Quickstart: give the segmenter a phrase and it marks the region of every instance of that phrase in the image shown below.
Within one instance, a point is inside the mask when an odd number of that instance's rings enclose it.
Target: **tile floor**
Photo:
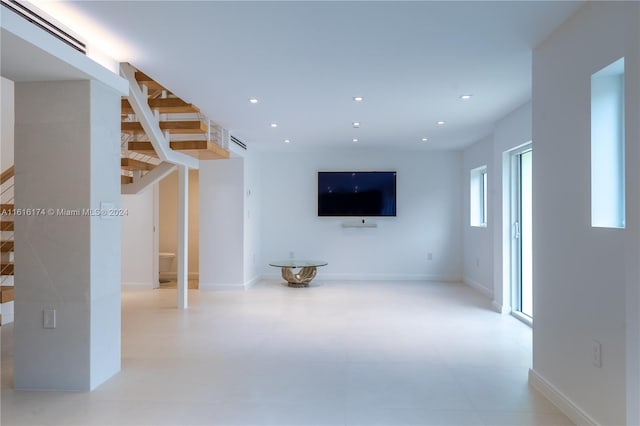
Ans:
[[[419,425],[571,425],[568,419],[526,384],[531,360],[531,329],[514,319],[492,312],[488,299],[462,284],[427,282],[313,282],[310,288],[293,290],[276,281],[263,281],[246,292],[218,292],[190,291],[190,310],[174,310],[176,290],[124,290],[123,295],[122,371],[91,393],[29,392],[12,390],[12,326],[2,327],[2,372],[1,425]]]

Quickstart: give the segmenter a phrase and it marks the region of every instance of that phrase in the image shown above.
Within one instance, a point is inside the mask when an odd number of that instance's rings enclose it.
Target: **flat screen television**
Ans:
[[[318,185],[317,198],[318,216],[341,217],[392,217],[396,216],[396,171],[364,171],[332,172],[318,171]]]

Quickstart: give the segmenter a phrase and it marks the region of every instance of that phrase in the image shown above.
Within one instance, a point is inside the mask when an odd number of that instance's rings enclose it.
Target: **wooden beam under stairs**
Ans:
[[[9,302],[14,300],[14,287],[12,286],[0,286],[0,303],[4,303]]]
[[[142,170],[149,171],[156,167],[154,164],[149,163],[135,159],[129,158],[121,158],[121,168],[127,170]]]
[[[14,222],[12,221],[0,221],[0,231],[14,231]]]
[[[5,214],[11,214],[7,212],[13,212],[15,208],[15,205],[13,204],[0,204],[0,213],[5,212]]]
[[[230,152],[227,150],[212,142],[204,140],[193,140],[189,141],[174,141],[170,142],[170,148],[177,151],[182,152],[195,158],[202,160],[227,159],[230,158]],[[150,142],[133,141],[128,143],[128,150],[150,156],[157,157],[152,145]]]
[[[11,252],[14,250],[14,241],[2,241],[0,244],[0,252],[4,253]]]
[[[7,170],[3,171],[0,175],[0,184],[4,183],[12,177],[14,176],[15,172],[15,166],[11,165]]]
[[[171,134],[206,134],[208,131],[208,126],[203,120],[185,120],[181,121],[175,120],[177,121],[160,121],[159,124],[160,130],[167,131]],[[133,133],[145,133],[141,123],[139,122],[121,122],[121,128],[122,132]]]
[[[121,184],[128,184],[133,183],[133,177],[131,176],[121,175]]]
[[[153,110],[158,110],[159,113],[196,113],[200,112],[199,108],[192,104],[186,102],[179,98],[173,97],[171,98],[157,98],[148,100],[149,107]],[[129,102],[125,97],[121,101],[121,105],[122,113],[127,114],[133,114],[134,112]]]

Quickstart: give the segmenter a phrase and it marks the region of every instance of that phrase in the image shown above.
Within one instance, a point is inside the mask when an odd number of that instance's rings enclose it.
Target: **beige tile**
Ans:
[[[526,383],[531,360],[531,330],[514,319],[491,312],[490,301],[462,284],[426,282],[317,282],[309,289],[292,289],[275,280],[260,282],[248,291],[189,291],[190,307],[185,311],[176,310],[176,289],[122,291],[122,371],[91,393],[21,392],[12,390],[12,326],[2,327],[2,425],[10,425],[378,425],[565,425],[571,423]]]

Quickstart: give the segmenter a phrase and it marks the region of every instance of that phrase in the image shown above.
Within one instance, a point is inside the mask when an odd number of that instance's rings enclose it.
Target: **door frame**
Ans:
[[[509,281],[508,286],[509,290],[510,312],[513,316],[531,327],[533,323],[533,318],[525,314],[520,311],[521,281],[520,275],[522,266],[521,251],[521,240],[520,235],[521,229],[521,207],[519,202],[521,195],[520,180],[521,182],[519,158],[522,154],[533,150],[532,141],[526,143],[507,151],[508,157],[507,167],[508,167],[509,188],[508,199],[504,201],[508,207],[509,214],[508,229],[509,227],[508,244],[508,259]]]

